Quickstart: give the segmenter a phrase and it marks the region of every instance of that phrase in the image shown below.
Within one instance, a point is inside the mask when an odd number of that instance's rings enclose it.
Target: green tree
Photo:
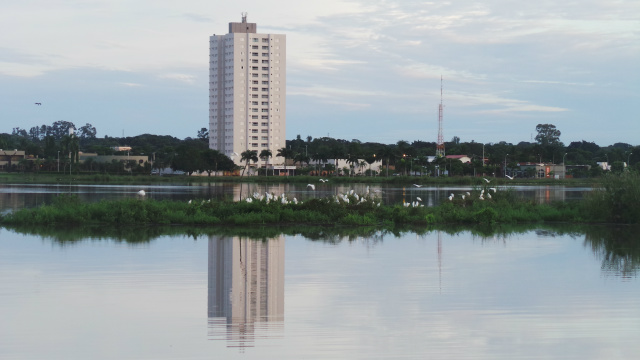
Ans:
[[[197,138],[207,143],[208,143],[209,138],[209,134],[208,129],[203,127],[199,131],[198,129]]]
[[[535,138],[536,142],[542,146],[546,146],[561,145],[561,143],[559,139],[561,134],[560,130],[557,129],[555,125],[551,124],[538,124],[536,127],[537,134]]]
[[[268,149],[265,149],[261,151],[259,155],[260,158],[265,160],[265,174],[268,175],[268,166],[269,158],[273,157],[272,156],[272,151]]]
[[[248,166],[250,161],[257,162],[258,160],[257,150],[246,150],[245,151],[241,153],[241,162],[245,161],[245,165],[243,169],[242,176],[244,176],[245,171]]]
[[[288,159],[293,159],[295,155],[293,151],[290,149],[286,147],[277,150],[277,156],[280,157],[284,158],[284,160],[285,166]]]

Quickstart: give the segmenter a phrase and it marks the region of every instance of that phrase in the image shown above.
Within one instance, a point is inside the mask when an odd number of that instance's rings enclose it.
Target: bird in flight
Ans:
[[[505,174],[505,176],[511,180],[513,180],[513,177]]]
[[[308,183],[307,188],[312,188],[310,189],[315,190],[315,185],[311,184],[309,184]]]
[[[423,186],[418,184],[417,184],[413,184],[414,187],[418,187],[419,188]]]
[[[39,102],[36,102],[35,105],[39,105],[37,106],[43,105]]]
[[[489,179],[483,178],[483,180],[487,183],[491,182],[490,181]]]

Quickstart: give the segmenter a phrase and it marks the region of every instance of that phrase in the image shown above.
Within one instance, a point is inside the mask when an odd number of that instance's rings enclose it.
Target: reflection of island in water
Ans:
[[[254,240],[247,238],[214,236],[210,236],[208,248],[208,312],[210,339],[225,339],[230,342],[229,346],[250,347],[256,337],[269,337],[269,333],[276,329],[281,329],[284,316],[284,247],[285,241],[283,236],[265,241]]]

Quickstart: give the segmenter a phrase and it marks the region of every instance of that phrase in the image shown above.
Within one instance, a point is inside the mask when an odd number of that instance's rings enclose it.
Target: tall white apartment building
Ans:
[[[276,158],[278,149],[285,147],[286,107],[286,38],[284,34],[257,34],[257,23],[247,23],[245,14],[240,23],[229,23],[229,33],[225,35],[214,35],[210,37],[209,122],[209,147],[229,156],[236,164],[240,164],[240,154],[247,150],[255,150],[258,155],[265,149],[271,150],[273,158],[268,161],[276,164],[282,162],[283,158]]]

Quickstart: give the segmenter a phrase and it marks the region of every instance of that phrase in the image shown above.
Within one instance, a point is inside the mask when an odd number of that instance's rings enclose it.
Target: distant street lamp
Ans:
[[[59,173],[60,158],[60,151],[58,151],[58,154],[57,158],[58,156],[57,163],[57,170]]]
[[[504,166],[504,174],[506,178],[506,169],[507,171],[506,165],[506,161],[509,154],[508,153],[505,155]]]
[[[566,152],[563,156],[563,162],[562,160],[563,166],[563,178],[566,178],[566,170],[565,157],[567,154]]]
[[[632,154],[632,153],[631,151],[628,155],[627,167],[630,168],[630,157]]]

